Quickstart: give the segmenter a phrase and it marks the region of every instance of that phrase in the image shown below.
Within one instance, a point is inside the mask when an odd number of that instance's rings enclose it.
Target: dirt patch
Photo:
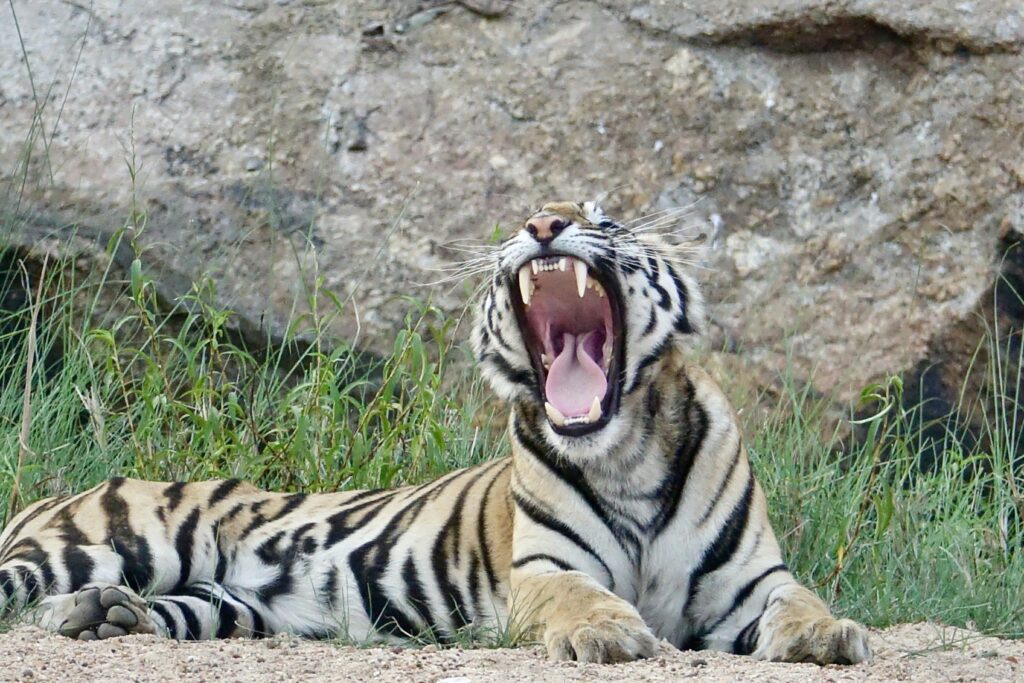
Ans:
[[[873,663],[849,667],[766,663],[743,657],[711,652],[681,652],[668,647],[655,659],[617,666],[549,662],[538,647],[511,650],[463,649],[356,648],[281,636],[261,641],[232,640],[183,643],[143,635],[101,642],[75,642],[26,626],[0,635],[0,681],[88,680],[93,681],[276,681],[418,681],[442,683],[501,683],[507,681],[658,681],[697,678],[703,681],[770,680],[775,681],[956,681],[1021,680],[1024,675],[1024,642],[985,637],[970,631],[931,624],[907,624],[872,633]]]

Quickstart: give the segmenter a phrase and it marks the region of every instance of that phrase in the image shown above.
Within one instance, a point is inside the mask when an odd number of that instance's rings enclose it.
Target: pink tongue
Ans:
[[[577,337],[566,332],[563,337],[564,341],[563,351],[553,360],[548,373],[545,389],[546,399],[566,417],[573,417],[586,414],[590,411],[595,397],[602,401],[607,390],[607,379],[599,366],[585,351],[585,342],[593,331]]]

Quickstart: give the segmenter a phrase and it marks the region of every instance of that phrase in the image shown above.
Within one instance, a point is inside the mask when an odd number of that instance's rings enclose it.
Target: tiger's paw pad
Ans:
[[[156,628],[148,614],[148,604],[126,586],[108,586],[83,587],[74,597],[74,605],[57,631],[62,635],[80,640],[98,640],[140,633],[156,633]]]
[[[602,663],[614,663],[654,657],[658,651],[658,641],[640,618],[632,615],[607,616],[603,615],[583,619],[565,628],[549,628],[545,637],[549,657],[557,661],[572,661]]]
[[[801,629],[792,629],[796,632],[792,637],[768,643],[754,653],[755,657],[772,661],[799,662],[810,662],[822,665],[829,664],[854,664],[871,661],[872,656],[867,629],[858,623],[848,619],[839,620],[829,617],[805,624]]]

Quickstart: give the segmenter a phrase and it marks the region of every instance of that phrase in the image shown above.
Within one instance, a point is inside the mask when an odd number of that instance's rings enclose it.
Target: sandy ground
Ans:
[[[972,632],[931,624],[902,625],[872,634],[875,659],[871,664],[846,667],[756,662],[749,658],[710,652],[681,652],[667,648],[658,658],[624,665],[602,665],[548,662],[539,648],[497,650],[370,648],[363,649],[285,637],[261,641],[215,641],[184,643],[137,636],[100,642],[77,642],[53,636],[35,628],[21,627],[0,636],[0,681],[216,681],[410,681],[436,683],[499,683],[517,681],[665,681],[691,678],[706,681],[1024,681],[1024,642],[983,637]]]

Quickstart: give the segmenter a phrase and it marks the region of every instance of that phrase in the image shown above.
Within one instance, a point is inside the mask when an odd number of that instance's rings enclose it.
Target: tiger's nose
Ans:
[[[545,216],[543,217],[536,217],[529,219],[525,227],[526,231],[538,241],[543,244],[549,243],[569,225],[564,219],[557,216]]]

